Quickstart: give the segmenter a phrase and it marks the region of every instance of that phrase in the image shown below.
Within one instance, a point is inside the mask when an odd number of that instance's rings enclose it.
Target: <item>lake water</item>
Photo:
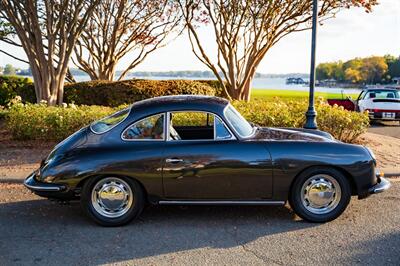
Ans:
[[[254,78],[252,86],[255,89],[270,89],[289,90],[304,91],[308,91],[309,87],[305,85],[297,84],[292,84],[290,85],[286,84],[286,78]],[[356,88],[345,88],[347,89],[339,88],[317,87],[314,89],[318,92],[340,93],[343,91],[346,93],[358,93],[361,91]],[[198,77],[200,78],[193,77],[187,78],[189,77],[168,77],[153,76],[149,77],[136,77],[142,79],[165,80],[176,79],[188,79],[195,80],[210,79],[206,78]],[[83,75],[75,76],[76,81],[86,81],[90,80],[88,76]],[[134,78],[132,75],[127,78]]]

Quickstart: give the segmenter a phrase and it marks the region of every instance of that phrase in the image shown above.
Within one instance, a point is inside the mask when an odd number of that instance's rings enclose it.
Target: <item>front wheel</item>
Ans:
[[[123,225],[129,222],[140,214],[144,205],[144,194],[140,185],[134,180],[123,177],[95,177],[90,179],[84,184],[81,195],[81,205],[86,214],[97,223],[104,226],[118,226]]]
[[[351,197],[351,190],[350,185],[346,177],[340,172],[335,169],[318,167],[309,169],[304,172],[297,177],[292,186],[289,197],[289,201],[291,206],[298,216],[310,222],[327,222],[335,219],[343,213],[350,201]]]

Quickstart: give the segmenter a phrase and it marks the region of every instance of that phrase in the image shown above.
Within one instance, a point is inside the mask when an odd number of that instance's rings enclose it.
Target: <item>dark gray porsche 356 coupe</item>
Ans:
[[[390,188],[390,184],[382,175],[377,174],[374,154],[366,147],[339,142],[326,132],[314,130],[298,129],[263,128],[252,125],[243,118],[227,100],[215,97],[187,95],[159,97],[138,102],[129,107],[101,120],[97,121],[73,134],[58,145],[41,164],[40,168],[25,180],[26,187],[43,197],[65,200],[80,199],[83,209],[97,223],[107,226],[115,226],[124,224],[139,216],[146,203],[156,204],[265,205],[282,205],[288,200],[295,212],[304,219],[313,222],[326,222],[337,218],[346,208],[352,195],[356,195],[361,199]]]

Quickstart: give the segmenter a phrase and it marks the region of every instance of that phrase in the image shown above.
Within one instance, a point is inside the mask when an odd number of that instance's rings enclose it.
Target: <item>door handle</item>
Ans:
[[[176,163],[183,162],[183,159],[175,158],[169,158],[165,160],[167,164],[168,163]]]

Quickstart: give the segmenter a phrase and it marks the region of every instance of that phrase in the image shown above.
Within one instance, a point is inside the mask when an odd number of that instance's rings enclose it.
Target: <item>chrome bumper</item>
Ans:
[[[34,172],[24,180],[24,183],[25,187],[26,187],[34,192],[56,192],[60,191],[65,190],[65,186],[56,184],[52,184],[40,182],[36,180],[35,179],[35,172]]]
[[[369,189],[369,193],[372,194],[380,193],[385,191],[389,189],[391,186],[391,184],[386,178],[382,177],[378,177],[378,183]]]

